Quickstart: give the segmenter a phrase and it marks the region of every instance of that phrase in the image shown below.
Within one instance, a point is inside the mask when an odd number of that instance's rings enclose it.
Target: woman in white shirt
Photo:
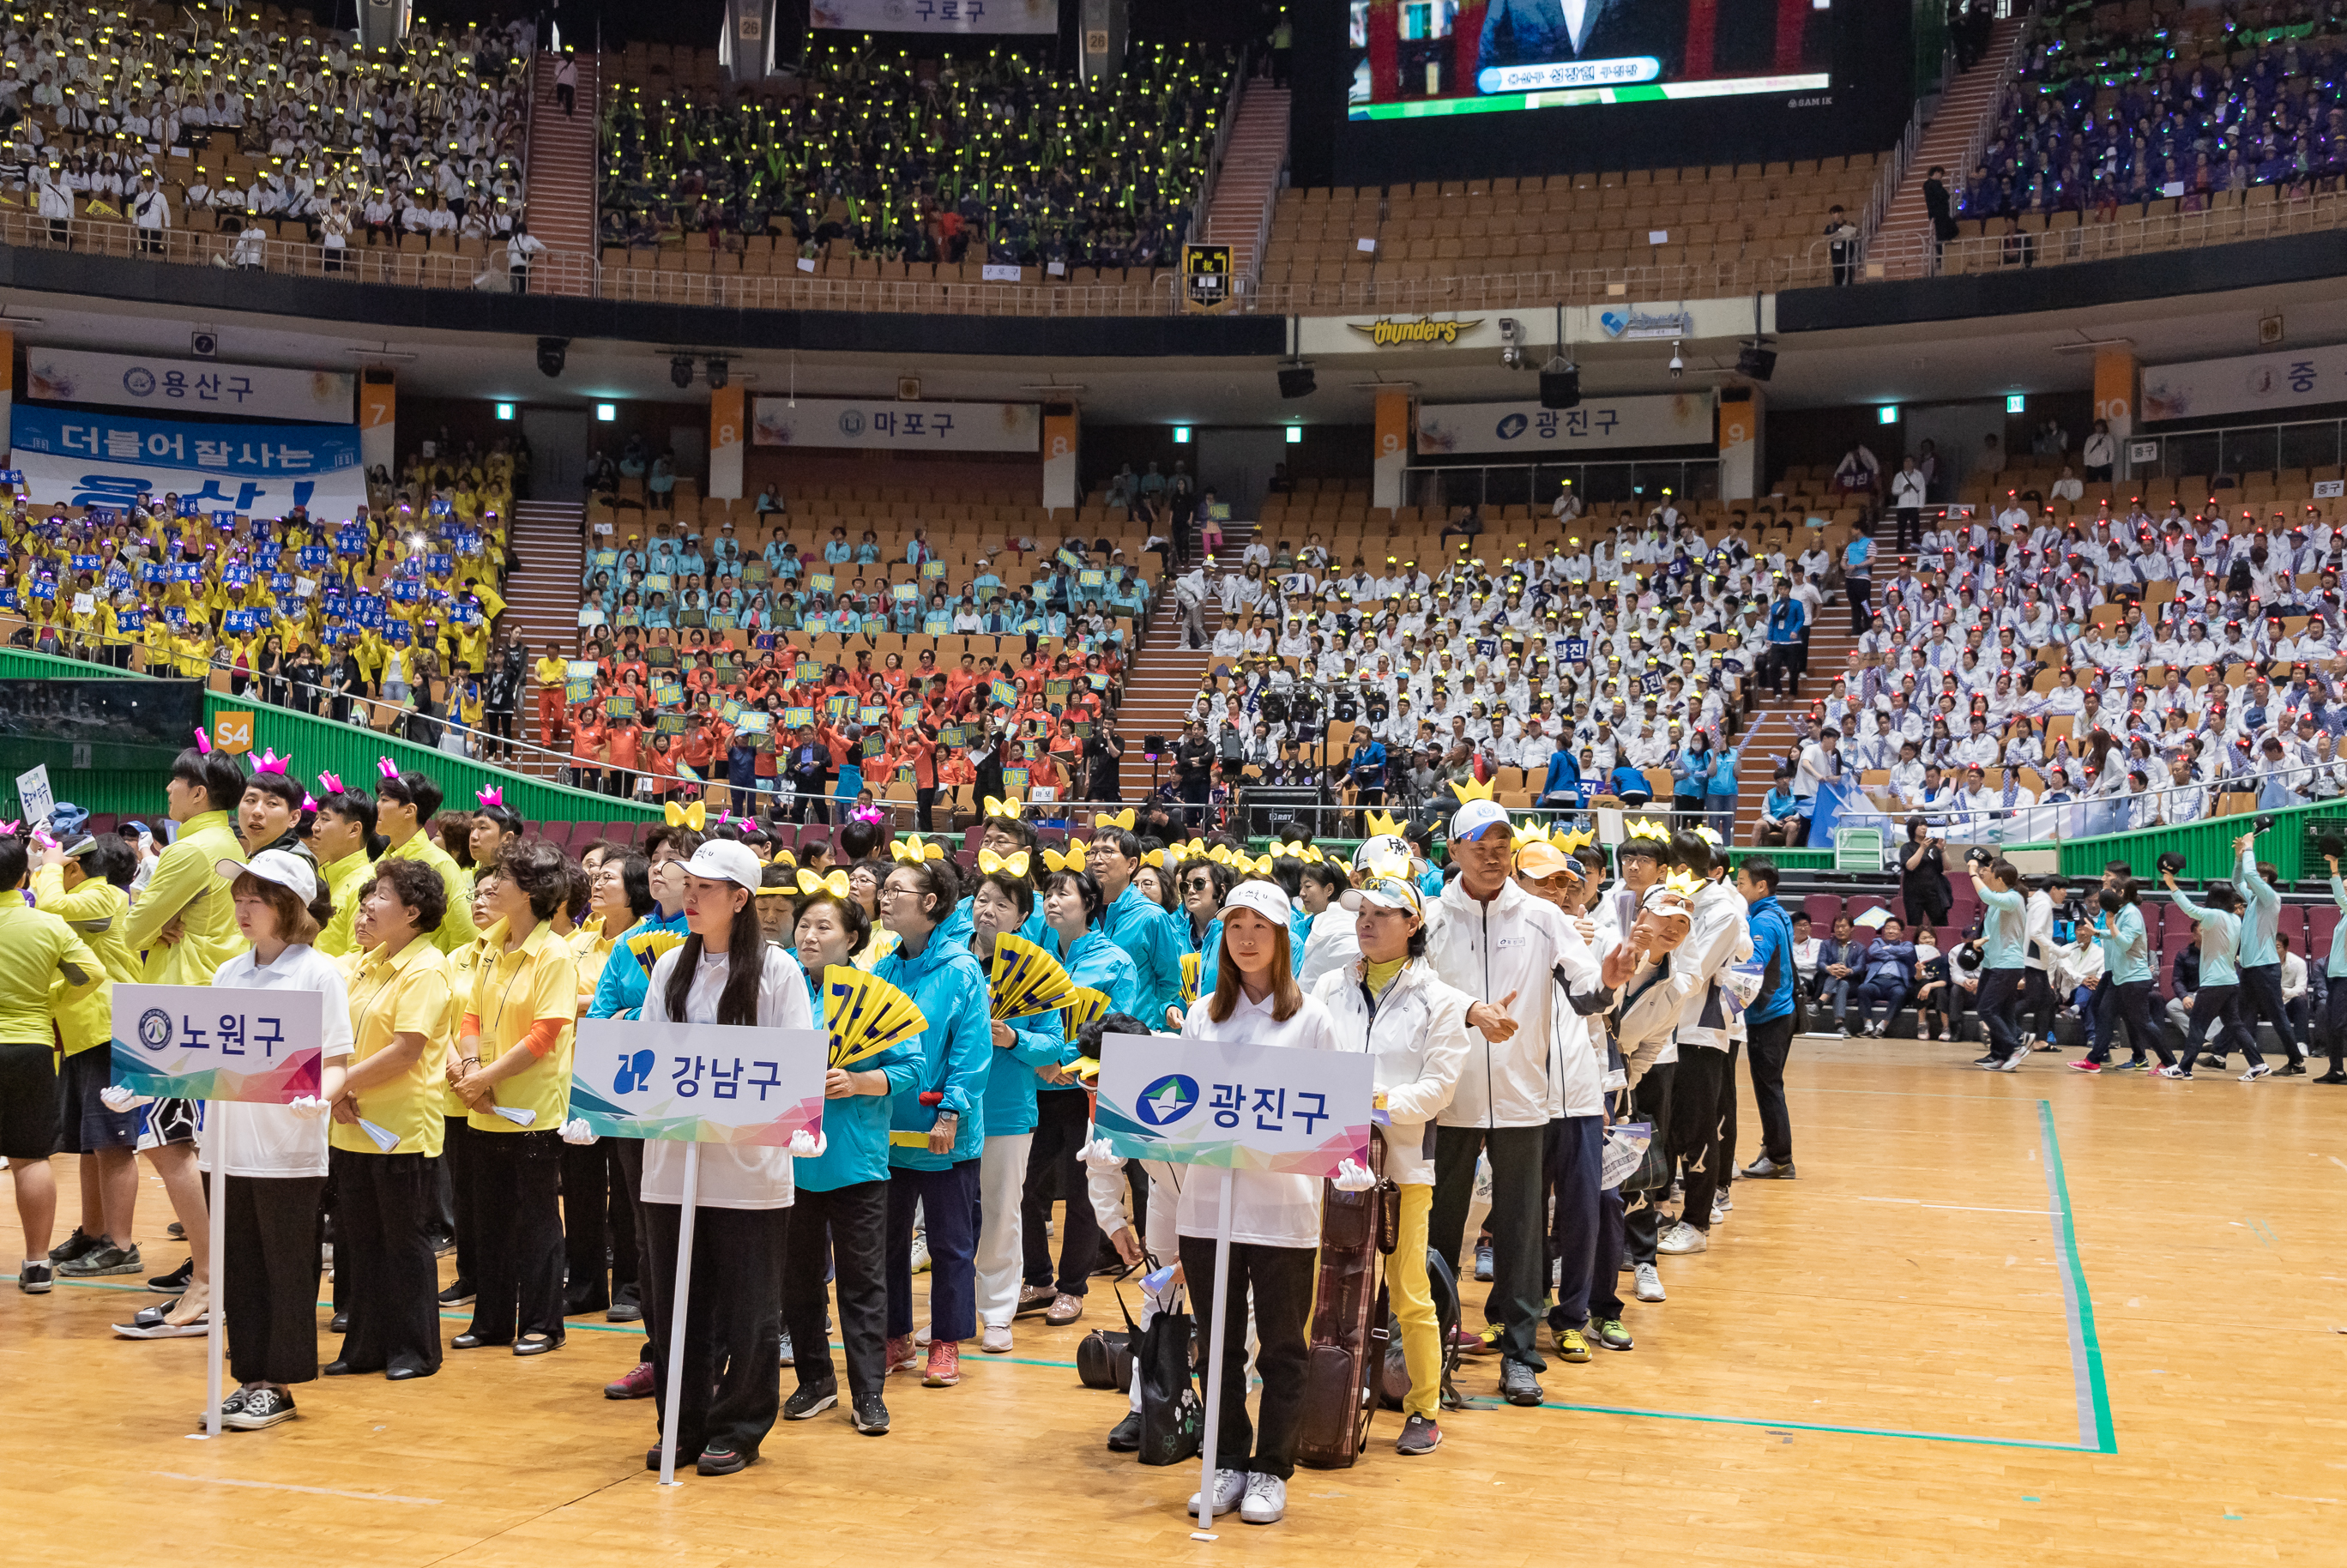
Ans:
[[[223,1427],[259,1430],[296,1415],[289,1386],[317,1378],[318,1204],[329,1168],[327,1110],[341,1094],[354,1040],[344,981],[337,966],[311,945],[333,912],[307,858],[273,848],[254,856],[249,865],[222,859],[215,869],[231,886],[238,929],[253,947],[221,964],[211,981],[214,990],[310,990],[321,993],[321,1085],[287,1104],[222,1101],[210,1105],[198,1140],[200,1167],[224,1178],[224,1255],[220,1271],[221,1305],[227,1317],[231,1373],[240,1384],[220,1409]],[[263,1003],[241,1007],[250,1022]]]
[[[1177,1220],[1182,1266],[1197,1308],[1200,1334],[1211,1346],[1214,1314],[1229,1311],[1221,1366],[1204,1371],[1222,1379],[1220,1423],[1212,1502],[1215,1515],[1237,1508],[1247,1523],[1275,1523],[1284,1513],[1286,1481],[1293,1473],[1308,1364],[1307,1335],[1320,1239],[1319,1182],[1309,1176],[1194,1166],[1180,1195]],[[1296,1049],[1338,1050],[1337,1035],[1326,1009],[1296,986],[1290,950],[1288,898],[1276,883],[1252,878],[1237,885],[1223,902],[1216,988],[1186,1013],[1181,1033],[1188,1039]],[[1260,1433],[1246,1413],[1247,1371],[1243,1331],[1251,1290],[1257,1346],[1255,1367],[1262,1382]],[[1229,1279],[1214,1278],[1215,1238],[1225,1182],[1234,1183]],[[1196,1517],[1203,1499],[1194,1493],[1188,1511]]]
[[[676,1421],[677,1453],[696,1455],[701,1475],[733,1474],[753,1461],[779,1411],[780,1264],[793,1192],[792,1157],[820,1153],[816,1140],[802,1132],[788,1147],[701,1144],[691,1302],[687,1306],[680,1409],[667,1411],[668,1358],[688,1143],[647,1140],[640,1194],[649,1243],[642,1273],[645,1307],[661,1418]],[[809,991],[794,957],[764,938],[754,906],[764,870],[745,845],[711,839],[684,864],[686,941],[661,957],[649,979],[641,1019],[647,1024],[683,1023],[805,1030],[815,1028]],[[657,1447],[646,1454],[648,1469],[659,1464]]]

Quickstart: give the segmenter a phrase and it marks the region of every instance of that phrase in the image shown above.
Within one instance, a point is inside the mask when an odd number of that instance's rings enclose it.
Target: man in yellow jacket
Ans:
[[[448,909],[440,926],[431,935],[435,946],[451,955],[471,943],[479,934],[471,912],[466,876],[425,829],[439,810],[444,798],[438,785],[423,774],[412,772],[381,777],[377,784],[377,830],[388,843],[381,859],[413,859],[428,865],[440,876],[448,896]]]
[[[241,773],[225,753],[191,749],[176,758],[167,793],[169,816],[180,828],[173,843],[161,853],[148,886],[131,911],[127,934],[129,948],[141,955],[140,980],[154,984],[199,985],[209,983],[220,964],[247,946],[237,928],[228,883],[214,868],[224,859],[241,863],[246,858],[231,815],[241,798],[244,784]]]

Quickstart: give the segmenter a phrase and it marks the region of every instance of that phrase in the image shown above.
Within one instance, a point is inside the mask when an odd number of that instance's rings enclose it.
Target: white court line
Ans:
[[[349,1491],[247,1480],[195,1476],[178,1472],[159,1471],[150,1472],[160,1477],[199,1483],[332,1496],[364,1501],[438,1506],[442,1500]]]
[[[2009,1207],[1929,1203],[1918,1199],[1883,1196],[1854,1195],[1857,1201],[1916,1206],[1932,1209],[2037,1214],[2042,1212],[2036,1209]]]

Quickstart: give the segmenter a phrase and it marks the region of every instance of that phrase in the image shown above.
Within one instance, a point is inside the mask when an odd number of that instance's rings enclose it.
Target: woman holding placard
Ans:
[[[471,1214],[479,1232],[475,1249],[475,1315],[469,1328],[452,1341],[456,1349],[509,1344],[517,1357],[543,1354],[563,1344],[564,1256],[558,1196],[561,1141],[557,1126],[568,1099],[577,1007],[576,960],[549,921],[570,894],[569,874],[563,854],[540,840],[509,845],[500,857],[487,910],[497,917],[486,931],[448,1074],[455,1093],[468,1108],[469,1145],[475,1191]]]
[[[956,942],[931,940],[955,908],[955,882],[945,862],[922,859],[895,866],[879,896],[882,917],[899,943],[872,971],[911,997],[925,1019],[917,1092],[893,1095],[889,1156],[891,1171],[887,1234],[888,1366],[907,1370],[917,1364],[912,1337],[911,1253],[916,1206],[922,1212],[930,1259],[932,1338],[924,1380],[929,1387],[951,1387],[958,1382],[958,1343],[976,1335],[974,1259],[979,1214],[980,1166],[984,1134],[982,1098],[992,1053],[986,974],[966,948]]]
[[[1177,1217],[1182,1266],[1198,1309],[1200,1335],[1211,1345],[1214,1314],[1229,1312],[1220,1367],[1207,1367],[1204,1376],[1221,1378],[1217,1463],[1213,1478],[1212,1511],[1218,1515],[1236,1508],[1246,1523],[1275,1523],[1284,1513],[1286,1481],[1293,1473],[1307,1382],[1309,1324],[1321,1235],[1319,1179],[1308,1176],[1198,1166],[1181,1188]],[[1337,1030],[1322,1003],[1304,994],[1295,980],[1290,948],[1288,898],[1276,883],[1252,877],[1233,886],[1221,905],[1222,929],[1214,988],[1187,1010],[1182,1030],[1184,1038],[1295,1049],[1340,1050]],[[1246,1413],[1247,1371],[1244,1333],[1251,1290],[1256,1338],[1255,1368],[1262,1380],[1260,1431]],[[1214,1277],[1224,1183],[1234,1184],[1228,1280]],[[1194,1493],[1188,1510],[1195,1517],[1203,1499]]]
[[[850,1070],[834,1067],[825,1075],[825,1152],[802,1162],[794,1172],[795,1200],[784,1247],[783,1308],[798,1385],[782,1409],[784,1419],[805,1420],[837,1404],[839,1395],[826,1334],[825,1278],[827,1260],[835,1275],[853,1425],[864,1435],[886,1435],[890,1419],[880,1392],[886,1374],[887,1289],[883,1263],[888,1204],[890,1096],[915,1092],[923,1063],[918,1041],[892,1045]],[[796,955],[810,994],[811,1012],[821,1013],[820,989],[825,968],[848,966],[869,938],[869,917],[858,902],[820,885],[805,897],[795,923]]]
[[[446,888],[436,870],[416,861],[385,861],[360,888],[354,931],[364,952],[349,988],[354,1057],[333,1106],[328,1158],[335,1186],[337,1274],[344,1285],[349,1321],[340,1357],[324,1368],[328,1376],[382,1371],[393,1381],[431,1376],[442,1361],[436,1299],[436,1267],[425,1225],[434,1206],[431,1162],[442,1155],[445,1121],[439,1107],[453,988],[447,963],[430,938],[446,915]]]
[[[296,1414],[289,1386],[317,1377],[318,1212],[329,1163],[325,1112],[341,1095],[354,1040],[343,979],[335,963],[311,946],[331,914],[310,861],[288,850],[264,850],[246,864],[222,858],[215,871],[230,882],[236,926],[252,948],[221,964],[211,980],[216,990],[311,990],[322,993],[321,1090],[284,1105],[226,1101],[210,1105],[199,1137],[200,1158],[222,1194],[224,1239],[220,1300],[228,1327],[230,1371],[241,1386],[222,1401],[221,1425],[248,1431],[279,1424]]]
[[[654,1396],[663,1421],[674,1420],[678,1454],[693,1454],[701,1475],[733,1474],[754,1461],[777,1412],[781,1260],[794,1191],[793,1153],[816,1153],[816,1141],[801,1133],[791,1147],[708,1143],[699,1147],[690,1300],[681,1306],[674,1299],[686,1166],[695,1145],[678,1140],[646,1140],[640,1194],[648,1228],[644,1291],[654,1365]],[[643,1022],[806,1030],[815,1027],[805,976],[790,953],[765,941],[754,908],[763,869],[745,845],[712,838],[684,862],[686,940],[660,958],[651,975],[641,1015]],[[671,1335],[678,1310],[685,1314],[680,1407],[669,1410]],[[647,1453],[647,1468],[660,1467],[658,1446]]]

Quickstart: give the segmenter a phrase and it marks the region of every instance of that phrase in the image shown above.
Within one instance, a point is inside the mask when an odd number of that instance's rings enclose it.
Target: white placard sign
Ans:
[[[26,395],[34,399],[137,408],[162,417],[225,415],[326,423],[355,422],[355,374],[351,372],[230,364],[214,362],[97,353],[30,345],[26,350]]]
[[[1103,1038],[1095,1120],[1098,1132],[1125,1157],[1315,1176],[1332,1176],[1345,1158],[1368,1163],[1374,1071],[1367,1055],[1217,1041],[1111,1035]]]
[[[754,399],[753,444],[760,446],[874,448],[898,451],[989,451],[1035,453],[1040,450],[1040,405],[866,399],[761,397]]]
[[[1030,34],[1056,32],[1060,23],[1056,0],[812,0],[808,25],[815,28],[868,32],[938,32],[976,34]]]
[[[785,1147],[794,1132],[820,1132],[828,1036],[818,1030],[589,1019],[578,1026],[569,1115],[584,1120],[600,1135],[764,1147]]]
[[[125,983],[112,989],[112,1081],[145,1096],[284,1104],[301,1096],[318,1096],[322,1081],[323,992]]]
[[[18,775],[16,782],[19,794],[19,815],[26,825],[45,824],[54,807],[54,796],[46,764],[41,764]],[[76,610],[80,610],[78,600]]]
[[[1462,453],[1502,453],[1624,447],[1710,446],[1715,442],[1712,400],[1707,393],[1590,398],[1570,410],[1542,409],[1537,401],[1420,405],[1416,450],[1421,456]]]
[[[2347,345],[2264,354],[2192,363],[2144,367],[2141,372],[2141,414],[2146,422],[2163,422],[2347,401]]]

